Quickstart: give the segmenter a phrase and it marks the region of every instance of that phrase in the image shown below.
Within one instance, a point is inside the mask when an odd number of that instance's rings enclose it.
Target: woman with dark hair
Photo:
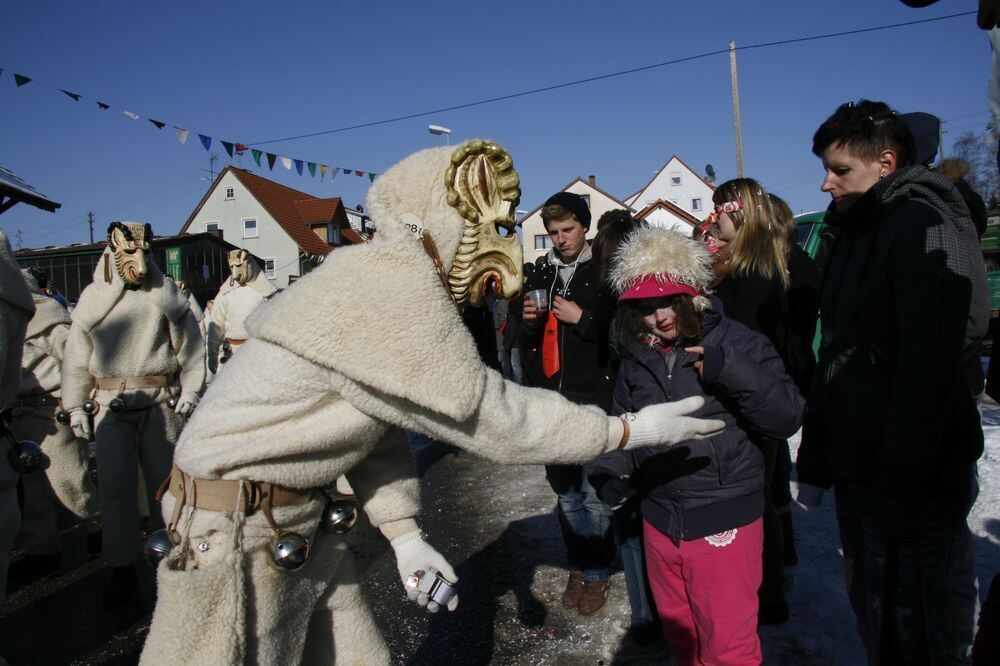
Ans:
[[[615,389],[612,412],[628,420],[635,409],[692,395],[704,397],[703,413],[726,422],[725,430],[711,438],[651,449],[644,453],[610,452],[590,464],[590,478],[604,500],[616,506],[637,492],[641,504],[647,572],[663,632],[677,664],[761,664],[757,592],[762,575],[764,460],[750,438],[751,432],[782,439],[798,430],[804,403],[768,338],[725,316],[708,286],[712,278],[710,253],[703,245],[672,230],[648,227],[631,235],[617,252],[611,279],[620,295],[618,317],[623,358]]]

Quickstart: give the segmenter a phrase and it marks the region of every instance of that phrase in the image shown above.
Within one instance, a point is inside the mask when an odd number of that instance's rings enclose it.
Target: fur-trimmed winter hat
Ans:
[[[639,229],[626,238],[615,253],[610,276],[612,285],[621,295],[618,300],[653,298],[678,294],[687,294],[693,297],[696,308],[702,310],[711,305],[705,295],[713,278],[711,254],[704,245],[673,230],[653,227]]]

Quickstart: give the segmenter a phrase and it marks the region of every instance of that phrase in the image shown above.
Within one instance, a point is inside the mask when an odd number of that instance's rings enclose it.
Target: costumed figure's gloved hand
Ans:
[[[415,601],[430,612],[437,612],[440,607],[423,588],[420,582],[425,577],[434,575],[431,569],[437,570],[448,582],[454,585],[458,579],[451,565],[431,546],[424,540],[419,530],[415,529],[389,541],[396,555],[398,571],[409,598]],[[454,611],[458,604],[458,596],[454,595],[447,603],[448,611]]]
[[[70,427],[75,436],[82,439],[89,439],[91,435],[90,415],[83,411],[83,409],[78,407],[70,410]]]
[[[647,406],[638,412],[624,414],[620,417],[609,417],[609,450],[620,449],[632,449],[642,447],[667,445],[671,446],[685,441],[710,437],[722,431],[726,425],[722,420],[692,418],[685,415],[695,412],[704,405],[704,398],[697,396],[678,401]]]
[[[175,408],[175,412],[183,416],[186,416],[191,414],[199,402],[199,397],[196,393],[182,392],[178,399],[177,404]]]

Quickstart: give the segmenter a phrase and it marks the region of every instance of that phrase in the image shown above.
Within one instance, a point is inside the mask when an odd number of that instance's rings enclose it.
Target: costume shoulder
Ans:
[[[29,312],[33,312],[35,308],[29,285],[21,271],[14,257],[14,253],[4,232],[0,229],[0,300],[5,301],[13,307]]]
[[[33,293],[35,312],[28,325],[26,337],[31,338],[45,334],[57,325],[70,325],[71,321],[70,314],[65,308],[51,297],[38,293]]]
[[[463,422],[477,409],[485,386],[485,371],[474,344],[432,262],[414,236],[397,238],[337,249],[319,267],[254,311],[246,325],[252,336],[262,338],[359,383]]]

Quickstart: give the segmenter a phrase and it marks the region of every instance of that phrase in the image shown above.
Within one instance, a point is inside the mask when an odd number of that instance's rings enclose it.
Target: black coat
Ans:
[[[784,358],[787,370],[803,394],[807,394],[812,383],[815,370],[816,361],[813,349],[819,312],[820,273],[815,262],[797,245],[793,245],[788,261],[789,277],[789,288],[787,294],[788,315],[787,320],[787,343]]]
[[[551,389],[580,404],[596,404],[607,410],[610,403],[611,382],[607,371],[608,351],[608,333],[613,302],[610,290],[599,282],[597,276],[598,268],[595,261],[588,259],[580,262],[568,285],[564,285],[557,269],[547,258],[539,262],[523,289],[524,294],[536,289],[544,289],[548,292],[550,305],[557,293],[583,308],[581,321],[574,325],[558,324],[560,370],[551,377],[546,377],[542,369],[542,341],[545,317],[544,312],[533,327],[522,321],[521,333],[526,385]]]
[[[701,312],[701,334],[699,342],[678,345],[670,355],[633,339],[620,341],[623,357],[615,387],[612,414],[636,411],[650,405],[696,396],[705,397],[705,405],[692,416],[724,420],[726,429],[711,438],[686,442],[670,447],[654,447],[605,454],[588,465],[592,481],[600,488],[609,480],[632,476],[640,492],[642,516],[661,532],[676,541],[701,538],[750,523],[760,517],[763,511],[764,463],[760,450],[751,440],[750,432],[772,438],[787,438],[799,428],[805,402],[783,368],[782,361],[766,337],[720,314],[716,309]],[[699,357],[682,349],[693,344],[705,347],[703,380],[693,365]]]
[[[788,331],[788,304],[784,285],[778,277],[768,278],[757,272],[737,275],[731,272],[715,286],[715,294],[721,302],[726,317],[744,324],[753,330],[764,334],[787,363]]]
[[[822,344],[797,464],[800,481],[825,487],[842,480],[875,484],[877,495],[898,506],[914,504],[924,497],[958,497],[967,493],[967,470],[983,452],[983,437],[975,396],[983,389],[979,352],[989,319],[989,305],[983,261],[974,225],[961,196],[945,177],[918,166],[905,168],[878,182],[845,213],[828,212],[827,221],[841,229],[824,272],[821,294]]]

